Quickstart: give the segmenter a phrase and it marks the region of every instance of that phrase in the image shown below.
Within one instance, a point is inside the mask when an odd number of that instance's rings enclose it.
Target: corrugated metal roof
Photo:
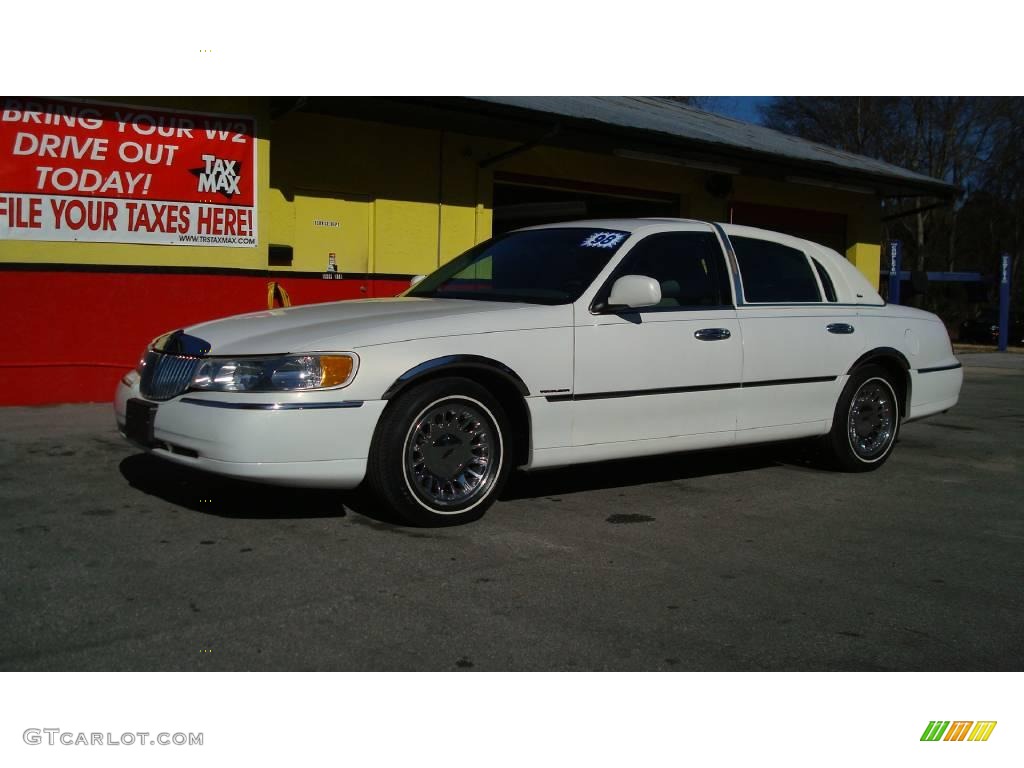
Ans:
[[[762,155],[766,158],[783,159],[834,171],[842,175],[856,174],[888,181],[911,188],[946,195],[956,192],[954,185],[875,159],[840,150],[764,127],[708,112],[671,100],[655,97],[503,97],[473,97],[478,101],[583,121],[587,121],[654,134],[699,145],[708,152],[742,152]]]

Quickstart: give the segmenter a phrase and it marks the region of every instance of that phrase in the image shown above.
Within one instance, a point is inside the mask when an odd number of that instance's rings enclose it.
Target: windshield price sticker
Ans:
[[[626,236],[626,233],[610,232],[594,232],[581,243],[581,247],[612,248],[619,244]]]

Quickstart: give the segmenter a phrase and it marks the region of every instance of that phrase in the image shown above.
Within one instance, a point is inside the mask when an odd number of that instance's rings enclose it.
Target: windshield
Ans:
[[[570,303],[578,299],[629,236],[629,232],[588,228],[553,228],[506,233],[480,244],[440,268],[406,292],[406,296],[424,298],[445,298],[554,304]]]

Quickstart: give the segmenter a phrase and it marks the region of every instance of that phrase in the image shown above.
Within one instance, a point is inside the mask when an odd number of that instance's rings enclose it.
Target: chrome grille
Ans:
[[[141,374],[140,387],[141,394],[146,398],[159,401],[168,400],[187,391],[200,361],[197,357],[166,355],[150,350],[145,356],[143,369]]]

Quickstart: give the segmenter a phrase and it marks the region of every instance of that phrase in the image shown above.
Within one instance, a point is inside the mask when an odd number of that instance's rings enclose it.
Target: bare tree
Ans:
[[[962,209],[989,183],[996,168],[992,157],[1006,130],[1011,101],[1019,111],[1019,99],[950,96],[946,97],[781,97],[762,109],[763,122],[769,126],[854,153],[863,154],[950,182],[964,190],[964,195],[952,205],[924,211],[930,201],[919,198],[884,201],[887,223],[885,235],[907,240],[909,261],[920,271],[932,266],[953,271],[960,262],[958,254],[964,234],[959,223]]]

